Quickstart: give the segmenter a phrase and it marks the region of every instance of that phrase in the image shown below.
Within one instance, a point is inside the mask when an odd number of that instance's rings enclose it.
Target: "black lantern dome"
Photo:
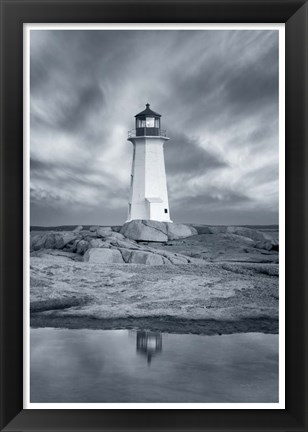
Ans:
[[[150,109],[150,104],[147,102],[145,110],[135,115],[136,121],[136,136],[160,136],[160,119],[161,115],[157,113]]]

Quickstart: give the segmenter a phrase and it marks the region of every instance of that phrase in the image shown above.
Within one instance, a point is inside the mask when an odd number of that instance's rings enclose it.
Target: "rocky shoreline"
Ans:
[[[269,334],[278,334],[279,326],[279,319],[266,317],[241,319],[233,321],[201,320],[172,318],[168,316],[135,318],[96,319],[89,317],[79,318],[81,317],[66,317],[48,316],[48,320],[41,314],[31,314],[31,327],[34,328],[46,327],[76,329],[111,330],[117,329],[138,330],[147,330],[155,332],[182,334],[217,335],[239,333],[248,333],[255,332]]]
[[[262,229],[228,226],[192,226],[172,224],[157,225],[152,221],[135,221],[133,225],[126,224],[122,227],[78,227],[72,231],[43,230],[32,230],[30,238],[30,295],[31,327],[95,328],[106,329],[129,328],[145,329],[175,333],[224,334],[239,332],[252,332],[278,333],[278,321],[279,288],[278,279],[278,228]]]

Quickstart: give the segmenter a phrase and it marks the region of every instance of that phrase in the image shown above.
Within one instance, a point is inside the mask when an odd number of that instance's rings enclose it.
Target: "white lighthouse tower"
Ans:
[[[139,219],[153,220],[164,222],[171,222],[170,217],[168,198],[164,157],[164,143],[169,139],[166,135],[166,131],[161,129],[160,119],[161,115],[151,110],[149,104],[146,104],[146,109],[135,116],[136,120],[136,129],[128,133],[128,141],[132,142],[133,146],[133,156],[131,176],[130,195],[128,209],[128,221]]]

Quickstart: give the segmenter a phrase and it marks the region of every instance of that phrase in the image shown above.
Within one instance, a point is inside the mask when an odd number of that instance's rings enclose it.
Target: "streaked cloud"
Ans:
[[[126,141],[127,130],[134,128],[134,115],[143,109],[147,101],[156,112],[162,113],[162,124],[171,138],[165,145],[165,152],[171,215],[174,221],[209,223],[277,223],[278,213],[278,31],[156,31],[93,31],[31,30],[31,146],[31,223],[37,225],[75,224],[79,223],[122,224],[126,218],[132,151],[132,145]]]

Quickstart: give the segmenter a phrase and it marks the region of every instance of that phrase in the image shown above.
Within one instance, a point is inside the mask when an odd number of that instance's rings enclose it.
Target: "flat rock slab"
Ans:
[[[239,321],[256,320],[258,327],[253,331],[263,331],[268,328],[266,323],[264,330],[262,323],[278,319],[279,291],[278,265],[272,264],[210,263],[206,265],[186,264],[174,265],[151,265],[107,263],[83,262],[75,262],[62,257],[43,256],[31,258],[30,281],[30,290],[32,313],[41,315],[41,326],[51,326],[57,324],[52,320],[61,318],[79,320],[84,324],[83,319],[107,320],[120,319],[144,319],[145,329],[149,320],[156,319],[165,322],[166,318],[180,320],[194,320],[187,324],[187,331],[192,330],[199,320],[207,320],[225,322],[233,321],[235,326]],[[113,252],[106,249],[99,250]]]

